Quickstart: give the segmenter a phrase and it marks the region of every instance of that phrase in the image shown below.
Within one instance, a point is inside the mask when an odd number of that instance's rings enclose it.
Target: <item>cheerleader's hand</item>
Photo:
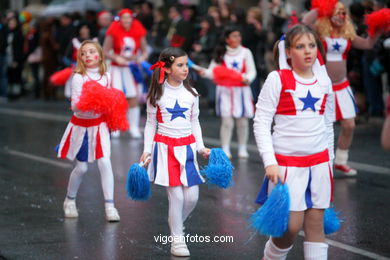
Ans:
[[[199,150],[199,154],[201,155],[206,159],[208,159],[211,151],[211,149],[207,148],[201,148],[203,149]]]
[[[145,152],[141,155],[140,162],[143,162],[144,163],[144,167],[147,167],[149,164],[151,160],[151,153],[147,152]]]
[[[114,59],[117,64],[124,66],[128,64],[128,60],[125,58],[121,56],[117,55]]]
[[[277,165],[270,165],[265,168],[266,173],[266,177],[270,180],[276,185],[278,182],[279,179],[281,183],[284,183],[284,181],[281,175],[279,170],[279,166]]]

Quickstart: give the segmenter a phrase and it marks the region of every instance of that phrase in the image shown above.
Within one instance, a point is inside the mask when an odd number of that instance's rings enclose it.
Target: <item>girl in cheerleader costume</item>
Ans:
[[[99,84],[108,88],[112,86],[110,76],[106,71],[102,49],[98,43],[93,41],[88,40],[83,42],[77,55],[77,65],[75,69],[72,82],[71,108],[74,113],[66,129],[59,146],[58,153],[58,157],[63,159],[67,158],[71,160],[76,159],[76,165],[71,173],[66,196],[63,206],[66,218],[78,218],[78,213],[75,201],[79,187],[83,177],[87,170],[88,163],[97,162],[100,173],[105,202],[105,206],[106,220],[112,222],[119,221],[120,218],[114,204],[114,180],[110,157],[110,135],[107,125],[103,116],[94,112],[85,112],[78,110],[77,105],[81,97],[84,83],[90,81],[94,81]]]
[[[247,146],[249,129],[248,123],[248,119],[253,117],[254,113],[254,106],[252,93],[249,85],[255,79],[257,75],[253,56],[250,50],[241,45],[241,35],[239,29],[231,25],[225,29],[221,37],[219,44],[216,49],[214,58],[211,62],[207,71],[200,73],[210,78],[216,77],[213,74],[213,69],[219,65],[233,70],[242,75],[242,81],[235,84],[217,84],[216,95],[216,114],[222,118],[220,132],[220,136],[222,148],[228,157],[231,157],[230,146],[234,125],[234,118],[237,126],[237,137],[239,145],[238,152],[238,157],[243,158],[248,158]]]
[[[119,21],[113,21],[107,31],[103,47],[104,53],[112,62],[111,67],[112,84],[114,88],[118,89],[123,91],[129,103],[128,120],[130,124],[130,133],[133,138],[141,138],[141,133],[139,129],[140,109],[138,102],[138,98],[141,93],[139,87],[132,74],[129,68],[129,62],[135,62],[140,63],[146,59],[148,54],[146,50],[147,43],[145,38],[147,31],[140,22],[133,17],[133,12],[129,9],[122,9],[119,13]],[[119,132],[113,132],[113,136],[115,137],[119,136]]]
[[[314,8],[303,17],[303,23],[309,25],[313,24],[320,36],[326,52],[326,68],[333,85],[333,90],[335,94],[335,98],[334,121],[340,121],[341,129],[338,140],[334,164],[335,169],[347,176],[356,176],[357,170],[348,166],[348,157],[349,151],[353,138],[353,134],[355,127],[355,120],[357,108],[353,93],[347,78],[346,58],[351,47],[359,49],[371,49],[379,36],[363,38],[357,35],[348,15],[346,7],[341,2],[337,2],[329,15],[323,15],[319,16],[320,9]]]
[[[267,200],[268,196],[277,183],[281,182],[288,185],[290,197],[290,209],[288,229],[281,238],[271,237],[265,245],[263,260],[282,260],[286,258],[302,225],[305,233],[304,246],[304,259],[309,260],[326,260],[328,247],[325,241],[323,224],[324,210],[329,207],[332,199],[333,176],[331,162],[333,158],[333,98],[332,85],[325,68],[321,51],[322,47],[318,36],[312,29],[307,26],[300,24],[291,28],[282,39],[275,44],[275,61],[279,63],[279,69],[269,74],[262,88],[256,107],[256,112],[254,120],[254,132],[258,148],[265,167],[265,178],[256,202],[263,204]],[[271,127],[274,121],[273,132]]]
[[[194,88],[189,85],[187,78],[189,70],[187,66],[188,56],[182,49],[170,47],[162,51],[158,62],[151,67],[154,71],[147,98],[147,119],[144,136],[144,151],[139,161],[149,163],[148,172],[150,180],[156,184],[167,187],[169,206],[168,221],[173,241],[171,245],[171,254],[178,256],[190,256],[183,234],[183,223],[193,210],[197,203],[199,191],[198,185],[205,181],[200,174],[197,162],[197,152],[206,158],[210,155],[210,149],[204,147],[201,129],[198,117],[199,113],[199,96]]]

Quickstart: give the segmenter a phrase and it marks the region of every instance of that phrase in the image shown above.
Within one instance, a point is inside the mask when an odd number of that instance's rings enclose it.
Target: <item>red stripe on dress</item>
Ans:
[[[338,101],[337,95],[335,95],[335,103],[336,121],[338,121],[342,119],[343,119],[340,107]]]
[[[182,185],[181,181],[180,180],[180,164],[177,160],[174,155],[174,146],[170,145],[168,145],[168,157],[167,155],[168,163],[168,168],[169,182],[169,186],[177,186]]]
[[[70,121],[73,124],[78,126],[87,127],[97,126],[101,123],[104,122],[104,118],[102,116],[97,118],[89,119],[79,118],[73,115]]]
[[[101,143],[100,131],[100,127],[98,127],[98,129],[96,139],[95,156],[95,158],[96,160],[101,158],[103,157],[103,153]]]
[[[350,87],[350,84],[348,80],[346,80],[341,83],[332,85],[333,92],[334,91],[339,91],[348,87],[349,85]]]
[[[328,165],[329,171],[329,175],[331,186],[331,191],[330,202],[333,202],[333,198],[334,186],[334,182],[332,172],[332,170],[329,163]]]
[[[315,154],[304,156],[289,156],[277,154],[275,154],[276,159],[278,163],[278,165],[282,166],[293,167],[308,167],[320,164],[329,161],[329,154],[327,148],[323,151]]]
[[[163,123],[163,121],[161,111],[159,106],[157,104],[156,120],[157,118],[158,123]]]
[[[244,58],[243,63],[241,73],[245,73],[246,71],[246,63]]]
[[[320,51],[318,49],[317,52],[317,57],[321,66],[324,65],[324,61]]]
[[[324,52],[327,53],[327,49],[328,49],[327,47],[327,43],[325,39],[324,39],[320,42],[322,42],[324,48]]]
[[[295,91],[296,86],[296,82],[293,74],[291,70],[278,70],[278,71],[281,81],[282,86],[280,96],[279,102],[277,107],[276,114],[291,115],[296,115],[296,110],[294,101],[292,96],[291,93],[285,91],[288,90]]]
[[[347,46],[345,50],[342,55],[342,59],[345,60],[347,59],[347,56],[349,51],[351,47],[351,41],[349,40],[347,40]]]
[[[287,178],[288,171],[288,167],[286,167],[284,175],[284,179],[283,181],[285,184],[285,182]]]
[[[196,142],[195,137],[192,135],[191,135],[184,137],[178,138],[174,138],[166,136],[156,133],[154,137],[154,141],[157,142],[163,143],[169,146],[178,146],[189,145]]]
[[[321,107],[319,113],[321,115],[323,115],[325,110],[326,102],[328,94],[325,94],[323,100],[322,105],[321,103]]]
[[[73,127],[72,127],[69,132],[65,142],[61,150],[61,153],[60,158],[61,158],[65,159],[68,153],[70,145],[70,140],[72,133]]]

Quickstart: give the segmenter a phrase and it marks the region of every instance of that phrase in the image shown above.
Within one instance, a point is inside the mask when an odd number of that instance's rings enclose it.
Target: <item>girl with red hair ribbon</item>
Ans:
[[[147,98],[147,117],[144,140],[144,152],[139,160],[148,166],[149,179],[156,184],[166,187],[169,201],[168,221],[173,241],[171,245],[171,254],[178,256],[189,256],[190,252],[187,247],[183,230],[183,223],[194,209],[197,203],[199,194],[199,185],[205,181],[200,174],[197,159],[197,153],[206,158],[210,155],[210,150],[204,146],[201,128],[199,121],[199,96],[194,88],[190,86],[187,78],[189,70],[187,66],[188,60],[187,54],[182,49],[170,47],[162,51],[158,62],[150,68],[154,70]]]

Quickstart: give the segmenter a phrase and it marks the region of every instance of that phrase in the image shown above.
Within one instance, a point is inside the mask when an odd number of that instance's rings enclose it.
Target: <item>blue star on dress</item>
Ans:
[[[188,108],[180,107],[178,103],[178,100],[176,100],[175,106],[172,108],[166,108],[168,112],[172,114],[171,121],[178,117],[183,117],[184,119],[186,118],[184,114],[184,112],[188,110]]]
[[[336,40],[335,44],[332,45],[333,49],[337,51],[340,51],[340,47],[342,47],[342,45],[340,45]]]
[[[238,70],[239,69],[238,65],[239,65],[237,61],[234,60],[231,64],[232,66],[232,68],[236,68]]]
[[[308,91],[307,96],[304,98],[298,98],[304,103],[304,107],[303,107],[302,111],[307,110],[305,109],[310,108],[315,112],[315,104],[319,99],[320,101],[320,98],[316,98],[312,97],[311,93],[309,92],[311,91]]]

